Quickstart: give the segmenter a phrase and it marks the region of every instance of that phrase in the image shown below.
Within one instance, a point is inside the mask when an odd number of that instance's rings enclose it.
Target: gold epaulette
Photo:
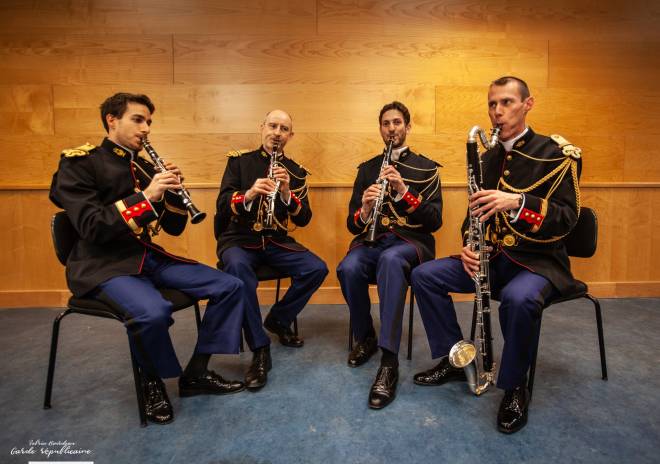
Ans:
[[[563,155],[578,160],[581,156],[581,149],[568,141],[562,136],[557,134],[553,134],[549,137],[556,143],[557,143],[562,150]]]
[[[77,157],[84,156],[88,155],[91,151],[97,147],[89,143],[87,143],[79,147],[68,149],[62,151],[61,155],[65,157]]]
[[[242,150],[233,150],[229,151],[226,155],[228,157],[238,157],[242,155],[251,151],[253,151],[248,149],[244,149]]]

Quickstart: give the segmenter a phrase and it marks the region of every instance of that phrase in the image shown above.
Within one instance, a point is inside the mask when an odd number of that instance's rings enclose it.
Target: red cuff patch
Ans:
[[[293,192],[291,192],[291,197],[296,203],[299,207],[301,204],[301,202]]]
[[[420,204],[421,202],[421,198],[416,197],[408,191],[403,197],[403,200],[409,205],[412,210],[416,209]]]
[[[359,226],[361,224],[357,221],[361,221],[360,216],[361,212],[361,208],[357,208],[359,209],[354,213],[354,223]]]
[[[543,221],[544,217],[540,214],[534,211],[524,208],[521,212],[519,218],[524,220],[526,222],[533,225],[540,226]]]
[[[145,201],[136,204],[130,207],[128,207],[123,211],[121,213],[125,221],[128,222],[131,218],[135,218],[139,217],[146,212],[151,212],[153,210],[149,202]]]
[[[236,192],[232,195],[231,202],[232,204],[241,203],[243,203],[245,197],[241,194],[238,194],[238,192]]]

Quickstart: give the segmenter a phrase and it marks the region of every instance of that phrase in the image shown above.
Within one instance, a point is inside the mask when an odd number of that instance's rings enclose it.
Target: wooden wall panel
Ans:
[[[382,1],[319,0],[318,27],[320,33],[341,32],[347,34],[359,33],[372,35],[395,34],[399,35],[438,36],[452,35],[481,37],[485,41],[503,37],[543,37],[581,39],[588,37],[601,38],[606,37],[650,39],[659,37],[657,26],[660,13],[657,3],[650,0],[610,0],[604,1],[588,0],[574,1],[570,0],[548,1],[532,3],[525,0],[471,1],[386,0]]]
[[[163,35],[76,35],[65,34],[33,35],[1,34],[0,39],[0,84],[34,84],[51,83],[80,85],[109,84],[117,82],[151,84],[167,84],[172,82],[172,45],[171,36]]]
[[[380,106],[397,98],[409,105],[414,120],[409,145],[440,163],[445,203],[443,228],[437,235],[439,257],[460,250],[458,228],[465,211],[465,136],[472,125],[490,126],[486,109],[487,84],[503,74],[517,74],[528,81],[537,102],[528,122],[540,133],[560,133],[583,149],[583,199],[600,213],[600,244],[595,258],[574,261],[577,276],[593,284],[592,289],[608,296],[660,295],[660,270],[652,264],[660,260],[660,216],[654,212],[660,190],[660,156],[656,141],[660,133],[660,92],[655,88],[660,74],[660,4],[651,0],[544,0],[532,4],[526,0],[384,0],[379,2],[347,0],[197,0],[189,3],[164,0],[7,0],[0,6],[0,157],[4,171],[0,191],[3,202],[0,260],[7,263],[0,286],[0,305],[60,303],[65,296],[63,270],[55,260],[47,233],[52,207],[46,193],[61,150],[88,142],[98,144],[104,135],[97,106],[117,90],[149,94],[157,105],[151,139],[160,155],[181,165],[196,204],[210,217],[178,238],[158,237],[172,250],[215,265],[212,224],[217,188],[230,150],[258,147],[258,128],[266,112],[279,106],[293,114],[295,135],[286,151],[311,171],[311,201],[317,212],[310,226],[292,233],[327,261],[331,272],[316,302],[342,302],[334,271],[352,238],[345,228],[346,207],[357,165],[383,149],[376,126]]]
[[[484,41],[476,39],[457,38],[434,40],[418,37],[403,38],[397,35],[381,37],[351,38],[344,35],[299,37],[273,40],[272,36],[258,36],[236,37],[197,35],[193,36],[174,36],[175,60],[174,83],[197,84],[272,84],[289,83],[390,85],[395,84],[482,85],[484,75],[521,74],[536,82],[545,84],[547,73],[547,41],[507,40]]]
[[[528,123],[541,132],[549,132],[567,134],[581,134],[604,137],[639,134],[660,134],[660,92],[635,92],[624,89],[589,89],[585,88],[565,89],[536,88],[529,82],[536,104],[528,116]],[[436,88],[436,128],[451,131],[467,131],[471,125],[478,124],[484,127],[490,127],[487,114],[487,83],[480,87],[448,87],[440,86]]]
[[[411,116],[418,133],[434,133],[434,88],[430,86],[407,87],[403,86],[366,86],[322,85],[277,85],[266,85],[145,86],[141,88],[156,102],[156,113],[159,119],[158,132],[166,134],[181,133],[212,133],[255,132],[268,111],[282,107],[294,115],[305,115],[295,119],[295,130],[302,132],[371,132],[378,120],[378,110],[385,104],[396,98],[407,102],[411,108]],[[54,86],[55,127],[58,134],[87,133],[98,133],[98,104],[107,96],[112,94],[119,87]]]
[[[3,133],[24,136],[29,136],[37,134],[53,134],[53,109],[52,92],[50,86],[40,85],[0,85],[0,127]]]
[[[630,41],[614,42],[593,41],[581,42],[551,41],[549,51],[549,70],[548,83],[549,87],[565,87],[574,88],[579,87],[588,89],[605,87],[635,90],[642,89],[657,90],[657,85],[660,78],[660,41],[650,41],[634,42]]]
[[[176,33],[239,34],[251,30],[267,34],[280,34],[289,32],[292,28],[302,33],[314,32],[316,28],[316,1],[302,0],[244,0],[239,2],[230,0],[200,0],[182,2],[169,0],[18,0],[7,0],[0,3],[0,27],[7,33],[69,33],[73,31],[80,33],[95,33],[100,30],[114,34],[131,34]]]

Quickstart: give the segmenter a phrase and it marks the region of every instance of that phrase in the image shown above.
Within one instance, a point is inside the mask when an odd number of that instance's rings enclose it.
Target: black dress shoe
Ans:
[[[145,402],[145,409],[147,420],[156,424],[166,424],[172,422],[174,418],[173,414],[173,410],[163,382],[159,379],[147,380],[143,381],[143,390]]]
[[[272,366],[272,362],[270,354],[270,350],[269,346],[264,346],[266,347],[259,348],[253,353],[253,357],[251,365],[245,375],[245,383],[247,390],[255,391],[260,389],[267,384],[267,372],[271,370]]]
[[[289,326],[284,325],[278,321],[269,313],[264,322],[264,327],[271,332],[277,335],[281,344],[285,346],[298,348],[304,345],[303,339],[296,336]]]
[[[238,381],[225,380],[225,379],[211,370],[207,370],[203,375],[196,377],[190,377],[183,375],[179,378],[179,393],[180,397],[187,397],[204,394],[220,395],[234,393],[244,390],[245,386],[242,382]]]
[[[426,371],[421,372],[414,375],[414,383],[419,385],[428,386],[436,386],[441,385],[449,381],[466,381],[466,376],[463,368],[456,368],[451,365],[447,356],[444,356],[436,366]]]
[[[376,378],[371,388],[369,396],[369,407],[373,409],[382,409],[391,403],[394,399],[396,395],[396,391],[398,380],[398,368],[394,367],[381,366],[378,371]]]
[[[506,390],[504,396],[500,405],[497,420],[498,426],[498,430],[503,433],[509,434],[517,432],[525,426],[527,422],[528,413],[529,395],[526,386],[523,385],[512,390]]]
[[[351,352],[348,357],[348,365],[351,367],[356,367],[361,365],[367,362],[376,352],[378,348],[377,343],[377,339],[374,337],[367,337],[363,342],[359,342],[354,348]]]

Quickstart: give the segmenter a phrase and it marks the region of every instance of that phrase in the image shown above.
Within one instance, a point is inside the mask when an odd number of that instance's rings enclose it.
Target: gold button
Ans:
[[[512,156],[511,155],[507,155],[506,159],[509,161],[512,160]]]
[[[509,176],[510,172],[509,170],[505,170],[503,174],[505,176]]]

